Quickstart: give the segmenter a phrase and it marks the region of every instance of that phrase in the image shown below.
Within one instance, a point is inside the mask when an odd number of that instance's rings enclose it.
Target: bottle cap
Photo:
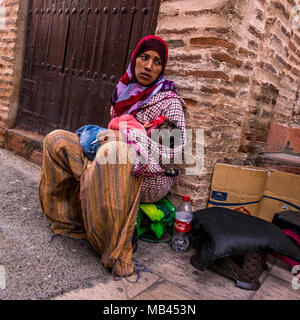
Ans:
[[[183,201],[187,202],[190,201],[190,196],[186,195],[183,196]]]

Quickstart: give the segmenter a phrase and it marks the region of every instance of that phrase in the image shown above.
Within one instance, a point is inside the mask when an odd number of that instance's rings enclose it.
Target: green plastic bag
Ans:
[[[137,229],[138,237],[142,240],[150,242],[169,242],[173,233],[173,227],[176,209],[170,202],[167,198],[165,198],[155,203],[140,203],[139,208],[137,219],[137,223],[136,227]]]

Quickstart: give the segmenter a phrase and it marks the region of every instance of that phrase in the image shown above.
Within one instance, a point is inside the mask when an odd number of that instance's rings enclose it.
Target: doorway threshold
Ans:
[[[33,132],[17,128],[8,129],[6,133],[3,145],[3,148],[23,157],[28,160],[42,167],[42,162],[43,144],[44,136],[38,134]]]

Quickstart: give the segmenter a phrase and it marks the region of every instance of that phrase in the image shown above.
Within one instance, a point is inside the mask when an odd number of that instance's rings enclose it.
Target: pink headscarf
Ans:
[[[145,37],[139,42],[132,55],[131,60],[126,72],[120,80],[113,92],[111,102],[118,117],[125,113],[130,113],[138,109],[140,105],[147,103],[163,86],[165,79],[164,73],[168,56],[168,47],[164,40],[156,36],[152,35]],[[162,70],[157,80],[148,86],[143,86],[138,83],[135,78],[135,68],[136,58],[144,52],[150,50],[154,50],[159,54],[162,61]]]

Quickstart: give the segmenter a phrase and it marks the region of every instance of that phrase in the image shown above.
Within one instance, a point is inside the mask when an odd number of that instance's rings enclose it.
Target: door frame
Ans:
[[[26,39],[27,31],[26,33],[28,15],[29,1],[31,0],[19,0],[19,8],[17,18],[17,25],[16,38],[14,58],[14,67],[12,83],[13,89],[10,99],[8,115],[6,122],[6,128],[10,129],[14,127],[16,123],[17,114],[19,106],[20,96],[21,82],[23,71],[24,61],[26,49]]]

